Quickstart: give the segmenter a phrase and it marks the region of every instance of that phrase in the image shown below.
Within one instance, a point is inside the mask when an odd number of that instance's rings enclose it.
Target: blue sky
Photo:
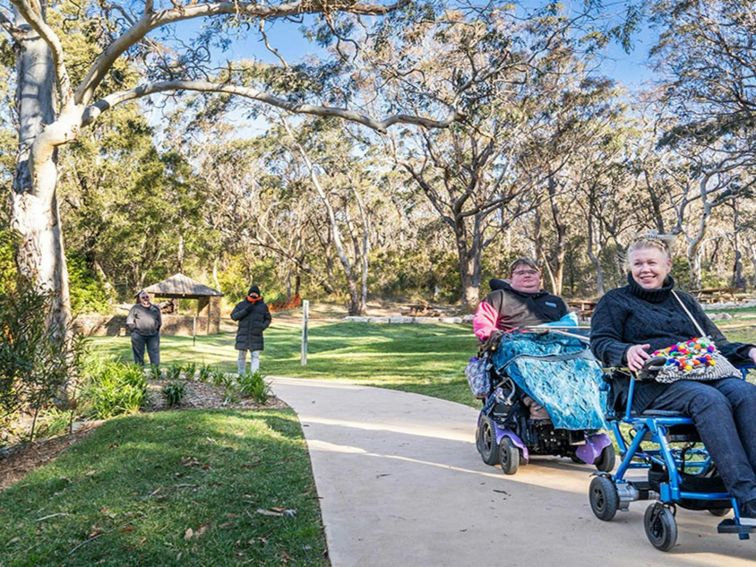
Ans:
[[[627,54],[618,43],[613,43],[605,49],[598,71],[628,88],[630,97],[653,80],[653,74],[647,63],[648,53],[654,43],[656,35],[652,29],[645,27],[633,35],[633,49]],[[300,30],[300,25],[292,22],[279,21],[268,23],[266,30],[270,42],[289,63],[299,62],[309,53],[323,53],[320,47],[304,38]],[[214,55],[221,63],[227,59],[256,58],[273,63],[277,63],[275,56],[266,49],[255,30],[248,30],[245,38],[231,43],[227,51],[222,53],[218,50]],[[266,129],[267,121],[263,118],[252,120],[246,120],[244,109],[246,105],[242,104],[234,120],[241,130],[250,134],[258,134]],[[179,37],[187,39],[199,30],[201,21],[192,20],[179,24],[177,30]],[[616,4],[617,14],[621,13]],[[532,0],[540,5],[540,0]]]
[[[621,46],[616,43],[611,44],[605,51],[605,58],[600,67],[602,72],[609,77],[624,84],[631,90],[639,89],[645,82],[651,80],[653,75],[647,65],[648,53],[653,45],[656,33],[643,24],[641,29],[633,35],[633,50],[629,53],[625,53]],[[270,42],[288,62],[297,62],[308,53],[322,53],[321,48],[303,38],[298,24],[284,21],[268,22],[266,29]],[[216,53],[220,60],[254,57],[273,63],[278,62],[258,38],[257,30],[250,30],[244,39],[233,42],[226,53]],[[179,35],[186,38],[198,29],[201,21],[189,21],[180,24]],[[621,1],[614,4],[616,15],[611,17],[621,18],[623,13]],[[543,0],[525,0],[525,4],[538,5],[543,4]]]

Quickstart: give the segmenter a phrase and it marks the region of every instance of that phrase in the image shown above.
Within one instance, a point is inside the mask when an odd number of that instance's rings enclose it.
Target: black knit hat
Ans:
[[[251,295],[255,294],[259,296],[260,295],[260,291],[259,287],[255,284],[253,284],[249,289],[249,290],[247,295]]]

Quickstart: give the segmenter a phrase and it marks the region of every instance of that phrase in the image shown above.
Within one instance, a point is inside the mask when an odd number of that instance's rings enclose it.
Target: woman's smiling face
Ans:
[[[665,279],[671,270],[671,260],[667,254],[656,248],[642,248],[631,251],[629,255],[629,265],[633,279],[644,289],[651,290],[661,288]]]

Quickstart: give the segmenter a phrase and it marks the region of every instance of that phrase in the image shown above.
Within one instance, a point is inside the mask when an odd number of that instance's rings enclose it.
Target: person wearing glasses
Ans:
[[[473,321],[474,333],[484,348],[494,345],[501,335],[529,325],[537,325],[558,320],[568,313],[567,304],[559,297],[549,293],[541,288],[542,281],[540,268],[534,260],[526,257],[520,257],[510,264],[510,280],[491,279],[490,285],[493,291],[478,305]],[[542,420],[549,419],[549,415],[545,408],[528,396],[524,396],[523,401],[528,408],[531,419]]]
[[[151,303],[149,294],[142,289],[136,294],[137,302],[130,310],[126,320],[126,325],[131,337],[132,352],[135,363],[144,367],[145,346],[148,353],[150,364],[159,366],[160,362],[160,330],[162,323],[160,308]]]
[[[542,289],[541,269],[535,261],[526,257],[519,257],[510,266],[510,280],[493,279],[490,284],[493,291],[479,304],[473,319],[473,327],[474,333],[481,343],[488,341],[494,336],[527,326],[557,321],[569,312],[567,306],[561,298]]]

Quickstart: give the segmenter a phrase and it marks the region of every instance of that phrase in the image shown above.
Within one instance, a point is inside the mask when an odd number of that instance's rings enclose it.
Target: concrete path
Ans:
[[[679,544],[669,553],[658,552],[647,542],[642,521],[647,502],[636,503],[609,523],[595,519],[586,497],[593,467],[576,465],[565,459],[543,458],[521,468],[515,476],[504,476],[498,467],[490,467],[481,462],[473,441],[477,410],[461,405],[419,395],[329,381],[276,378],[273,384],[276,394],[298,412],[310,452],[333,567],[473,566],[502,565],[507,567],[584,566],[756,566],[756,538],[741,542],[736,536],[715,534],[719,519],[704,512],[678,511]]]

